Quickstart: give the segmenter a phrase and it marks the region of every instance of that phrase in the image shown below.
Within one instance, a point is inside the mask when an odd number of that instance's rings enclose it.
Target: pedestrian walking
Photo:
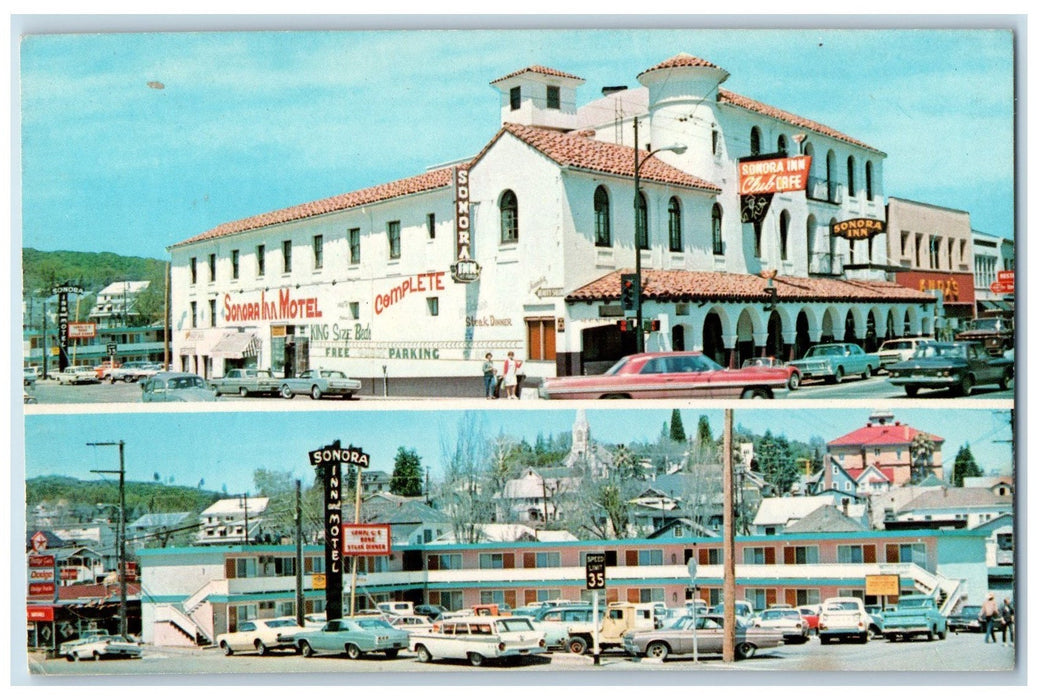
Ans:
[[[518,370],[522,365],[522,361],[515,359],[514,352],[509,351],[503,367],[503,384],[506,390],[506,395],[508,399],[517,399],[516,392]]]
[[[994,633],[994,626],[996,618],[999,616],[999,609],[993,593],[989,593],[985,601],[982,606],[980,614],[981,620],[984,624],[985,632],[985,643],[997,643]]]
[[[495,378],[497,373],[493,363],[492,353],[486,353],[482,368],[485,394],[485,399],[492,399],[496,398],[494,390]]]
[[[1000,610],[1000,614],[1002,619],[1002,640],[1003,646],[1006,646],[1015,644],[1015,636],[1014,632],[1015,620],[1015,611],[1009,598],[1005,598]],[[1007,631],[1008,633],[1008,645],[1007,642]]]

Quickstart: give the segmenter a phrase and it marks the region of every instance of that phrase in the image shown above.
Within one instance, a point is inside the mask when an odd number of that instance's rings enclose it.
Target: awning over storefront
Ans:
[[[254,357],[258,354],[259,346],[259,339],[255,334],[246,332],[226,333],[213,347],[211,356],[238,359],[248,357]]]
[[[993,300],[978,300],[978,310],[982,312],[987,311],[1013,311],[1013,305],[1005,301]]]

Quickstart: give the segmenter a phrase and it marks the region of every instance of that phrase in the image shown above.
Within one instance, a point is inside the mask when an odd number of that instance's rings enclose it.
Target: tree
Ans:
[[[439,489],[438,500],[440,508],[448,515],[457,542],[469,544],[481,541],[483,537],[482,524],[492,522],[495,513],[493,481],[490,465],[490,443],[475,413],[466,413],[459,418],[455,439],[452,443],[444,434],[441,438],[441,460],[444,467],[444,480]]]
[[[778,495],[786,493],[792,485],[798,481],[799,475],[796,462],[797,454],[794,450],[785,436],[773,436],[769,428],[761,439],[755,444],[754,453],[758,468],[763,477],[774,486]]]
[[[400,446],[395,457],[393,471],[390,482],[390,491],[397,495],[410,497],[422,495],[423,477],[423,471],[420,457],[414,449],[408,449]]]
[[[931,436],[923,432],[919,432],[913,438],[910,447],[910,452],[912,459],[911,476],[910,481],[914,484],[920,483],[925,477],[933,465],[933,455],[937,447]]]
[[[685,443],[687,439],[679,410],[677,408],[673,409],[670,424],[670,439],[679,443]]]
[[[968,443],[958,449],[955,459],[953,469],[952,484],[959,487],[963,486],[965,478],[983,476],[983,472],[977,463],[972,453]]]

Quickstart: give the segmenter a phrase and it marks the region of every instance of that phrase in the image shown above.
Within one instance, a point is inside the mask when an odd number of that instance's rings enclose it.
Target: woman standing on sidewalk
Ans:
[[[517,373],[523,362],[515,359],[514,352],[509,351],[503,367],[503,381],[508,399],[516,399]]]

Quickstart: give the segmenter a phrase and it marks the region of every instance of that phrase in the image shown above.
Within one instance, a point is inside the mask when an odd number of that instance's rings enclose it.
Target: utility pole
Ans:
[[[120,588],[119,614],[120,618],[120,633],[124,638],[127,634],[127,592],[126,569],[126,541],[125,486],[124,441],[120,440],[116,442],[103,442],[87,443],[88,446],[118,446],[119,452],[119,470],[90,470],[94,473],[119,475],[119,517],[117,529],[118,573]]]
[[[298,626],[303,627],[304,623],[303,567],[302,524],[301,491],[301,482],[298,478],[295,482],[295,532],[296,554],[295,579],[296,587],[296,622]]]
[[[165,286],[164,295],[164,304],[162,334],[164,342],[163,371],[170,369],[170,341],[169,337],[170,319],[170,296],[170,265],[167,261],[164,279]]]
[[[248,545],[249,541],[249,532],[248,513],[247,492],[242,497],[243,501],[244,519],[244,544]]]
[[[735,574],[735,527],[733,489],[733,462],[732,455],[733,411],[725,408],[724,415],[723,452],[723,590],[723,621],[724,635],[722,649],[722,655],[724,663],[732,663],[735,659],[735,599],[736,595]]]

